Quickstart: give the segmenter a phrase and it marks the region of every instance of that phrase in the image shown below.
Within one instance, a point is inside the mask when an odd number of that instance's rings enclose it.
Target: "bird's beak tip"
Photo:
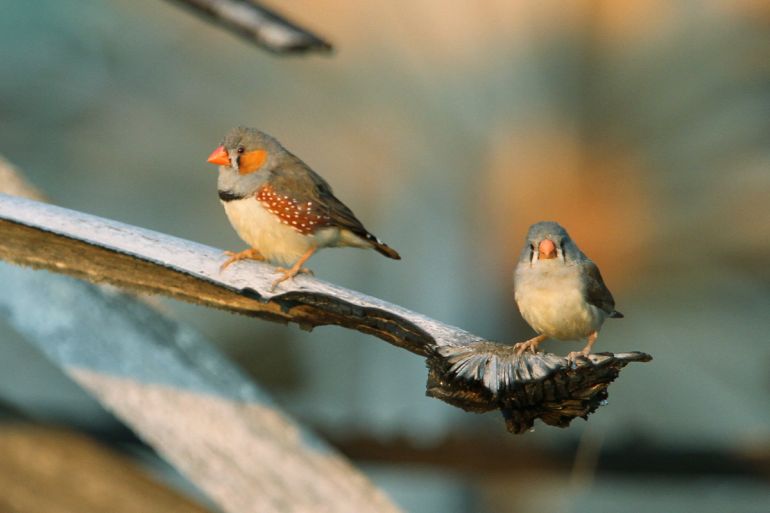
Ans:
[[[227,151],[223,146],[219,146],[208,156],[207,162],[212,164],[219,165],[230,165],[230,160]]]
[[[556,247],[553,241],[549,239],[544,239],[538,244],[539,259],[551,259],[557,257]]]

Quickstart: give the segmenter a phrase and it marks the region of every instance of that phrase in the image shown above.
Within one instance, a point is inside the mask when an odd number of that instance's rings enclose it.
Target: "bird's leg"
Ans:
[[[518,343],[514,345],[514,351],[517,356],[521,356],[524,352],[529,351],[533,353],[536,353],[538,349],[538,345],[542,342],[547,339],[547,335],[539,335],[526,341]]]
[[[259,261],[264,261],[265,257],[257,250],[253,248],[250,248],[240,252],[225,251],[224,254],[229,257],[220,267],[220,272],[224,271],[228,266],[237,261],[247,259],[251,259]]]
[[[580,356],[586,357],[589,355],[593,345],[598,337],[598,331],[593,331],[588,337],[586,346],[580,351],[575,351],[571,352],[567,355],[567,359],[571,362],[574,362],[577,357]]]
[[[282,275],[274,281],[271,287],[271,292],[275,289],[277,285],[286,280],[295,276],[300,273],[313,274],[309,269],[302,268],[302,265],[313,255],[317,248],[313,247],[300,257],[290,269],[278,268],[282,271]]]

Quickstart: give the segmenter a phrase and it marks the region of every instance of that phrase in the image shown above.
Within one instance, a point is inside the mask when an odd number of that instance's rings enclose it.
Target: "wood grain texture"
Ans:
[[[0,425],[0,511],[18,513],[100,513],[108,511],[116,513],[204,513],[208,510],[176,492],[158,483],[127,457],[112,452],[84,436],[64,430],[19,423]]]
[[[575,417],[585,417],[602,405],[607,396],[607,386],[629,362],[649,361],[651,357],[643,353],[596,354],[573,363],[562,357],[546,354],[517,356],[511,346],[493,342],[394,305],[308,276],[300,276],[270,291],[277,270],[261,262],[239,262],[221,274],[219,270],[223,254],[214,248],[110,220],[29,200],[0,195],[0,259],[69,274],[96,282],[105,282],[140,291],[165,294],[180,299],[279,322],[295,322],[305,328],[332,324],[374,335],[388,342],[425,357],[430,368],[428,394],[469,411],[502,410],[509,431],[517,433],[526,431],[538,417],[548,424],[564,427]]]

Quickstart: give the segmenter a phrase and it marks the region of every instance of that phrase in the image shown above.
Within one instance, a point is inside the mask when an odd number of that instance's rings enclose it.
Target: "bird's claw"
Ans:
[[[223,251],[225,256],[229,257],[220,267],[220,272],[224,271],[225,269],[233,263],[240,260],[249,259],[260,261],[264,261],[265,260],[264,256],[255,249],[251,248],[240,252],[227,251]]]
[[[313,271],[307,268],[305,268],[293,269],[295,268],[287,269],[278,266],[277,270],[282,274],[271,284],[270,292],[274,292],[277,286],[284,281],[289,279],[293,279],[297,274],[303,274],[314,275]]]
[[[517,343],[514,346],[514,354],[518,357],[522,356],[526,352],[528,351],[533,354],[537,354],[539,344],[546,339],[546,335],[539,335],[535,337],[530,339],[523,342]]]
[[[531,340],[514,344],[514,352],[516,356],[522,356],[525,352],[529,352],[533,354],[537,354],[537,345]]]
[[[588,355],[589,355],[589,351],[583,350],[581,351],[574,351],[569,353],[566,357],[567,361],[573,366],[577,365],[577,359],[582,358],[587,359]]]
[[[314,272],[310,269],[304,267],[296,270],[292,268],[288,269],[281,267],[276,267],[277,270],[287,276],[285,279],[293,277],[299,274],[306,274],[314,276]]]

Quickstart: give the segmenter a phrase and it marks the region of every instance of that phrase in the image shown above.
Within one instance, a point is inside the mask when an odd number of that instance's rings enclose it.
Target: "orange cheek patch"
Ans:
[[[263,165],[267,158],[268,153],[264,150],[253,150],[255,151],[246,152],[240,155],[238,163],[239,174],[243,175],[252,173],[258,170]]]

